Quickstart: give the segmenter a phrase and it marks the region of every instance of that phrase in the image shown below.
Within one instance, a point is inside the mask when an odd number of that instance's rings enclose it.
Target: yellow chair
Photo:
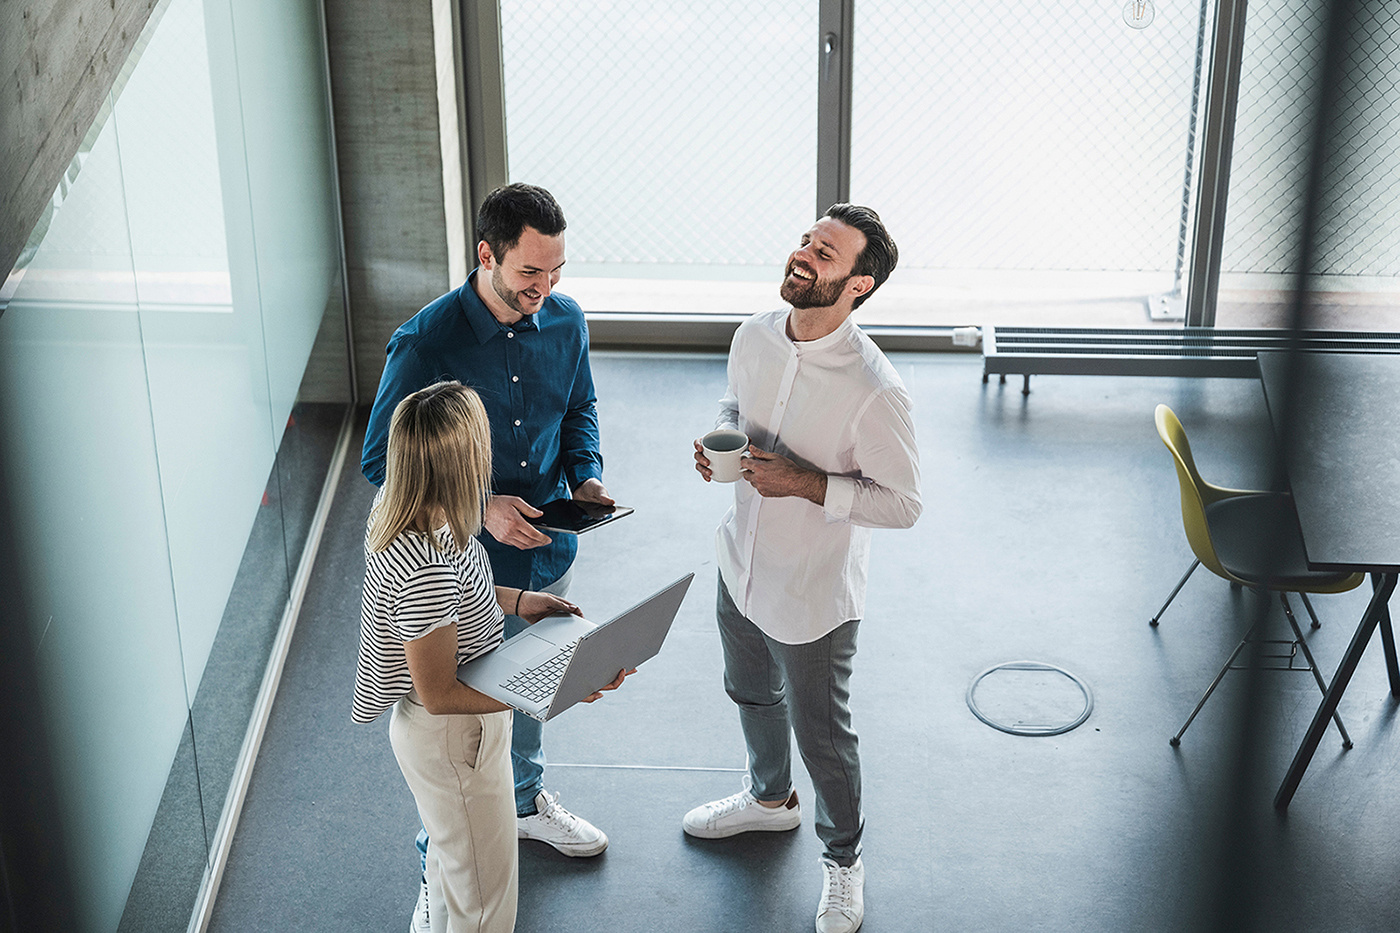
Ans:
[[[1287,594],[1299,593],[1316,629],[1320,626],[1307,593],[1340,593],[1356,588],[1364,579],[1364,574],[1317,572],[1307,568],[1301,533],[1291,497],[1283,493],[1232,489],[1209,484],[1198,473],[1183,426],[1168,405],[1157,405],[1155,412],[1156,429],[1174,459],[1179,482],[1183,525],[1195,559],[1150,624],[1155,625],[1197,566],[1202,565],[1227,581],[1265,594],[1278,593],[1294,639],[1288,640],[1254,638],[1258,622],[1253,624],[1170,744],[1179,745],[1181,737],[1247,645],[1254,643],[1287,647],[1287,654],[1261,654],[1261,660],[1279,662],[1273,669],[1310,671],[1323,694],[1327,688],[1295,619]],[[1333,716],[1347,749],[1352,745],[1339,715]],[[1306,665],[1293,664],[1300,650]]]

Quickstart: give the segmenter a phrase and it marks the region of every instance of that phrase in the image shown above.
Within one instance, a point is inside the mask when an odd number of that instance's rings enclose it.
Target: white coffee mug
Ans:
[[[746,455],[749,442],[748,436],[739,430],[721,429],[706,434],[701,441],[703,452],[710,462],[711,478],[713,482],[730,483],[739,480],[741,460]]]

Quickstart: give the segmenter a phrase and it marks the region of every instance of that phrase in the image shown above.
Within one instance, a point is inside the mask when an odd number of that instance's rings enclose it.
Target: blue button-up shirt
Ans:
[[[551,293],[539,312],[507,327],[496,320],[473,289],[479,269],[459,288],[430,303],[396,331],[387,346],[387,359],[366,432],[362,458],[362,472],[375,486],[383,483],[388,429],[394,408],[407,395],[440,380],[455,379],[479,392],[490,421],[493,462],[493,493],[518,496],[533,505],[564,496],[589,478],[602,478],[595,393],[589,364],[587,327],[580,306],[567,296]],[[479,537],[486,548],[497,584],[538,590],[564,575],[576,555],[576,536],[554,533],[552,544],[524,551],[498,542],[484,530]]]

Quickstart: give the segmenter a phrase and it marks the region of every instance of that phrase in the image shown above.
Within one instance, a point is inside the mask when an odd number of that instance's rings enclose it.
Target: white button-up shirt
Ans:
[[[717,544],[720,574],[737,607],[766,634],[784,644],[802,644],[817,640],[848,620],[863,618],[871,527],[910,528],[921,512],[920,476],[909,395],[889,360],[849,318],[831,334],[813,341],[794,342],[786,334],[787,309],[755,315],[738,327],[728,359],[728,385],[716,426],[743,430],[756,447],[785,456],[800,466],[827,474],[827,492],[822,507],[800,497],[763,498],[742,477],[735,485],[735,503],[718,527]]]

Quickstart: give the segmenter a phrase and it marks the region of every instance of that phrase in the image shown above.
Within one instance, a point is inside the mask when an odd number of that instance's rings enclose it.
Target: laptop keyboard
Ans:
[[[567,645],[561,652],[542,664],[517,673],[502,683],[501,686],[533,702],[542,702],[550,697],[556,689],[571,659],[578,642],[577,639]]]

